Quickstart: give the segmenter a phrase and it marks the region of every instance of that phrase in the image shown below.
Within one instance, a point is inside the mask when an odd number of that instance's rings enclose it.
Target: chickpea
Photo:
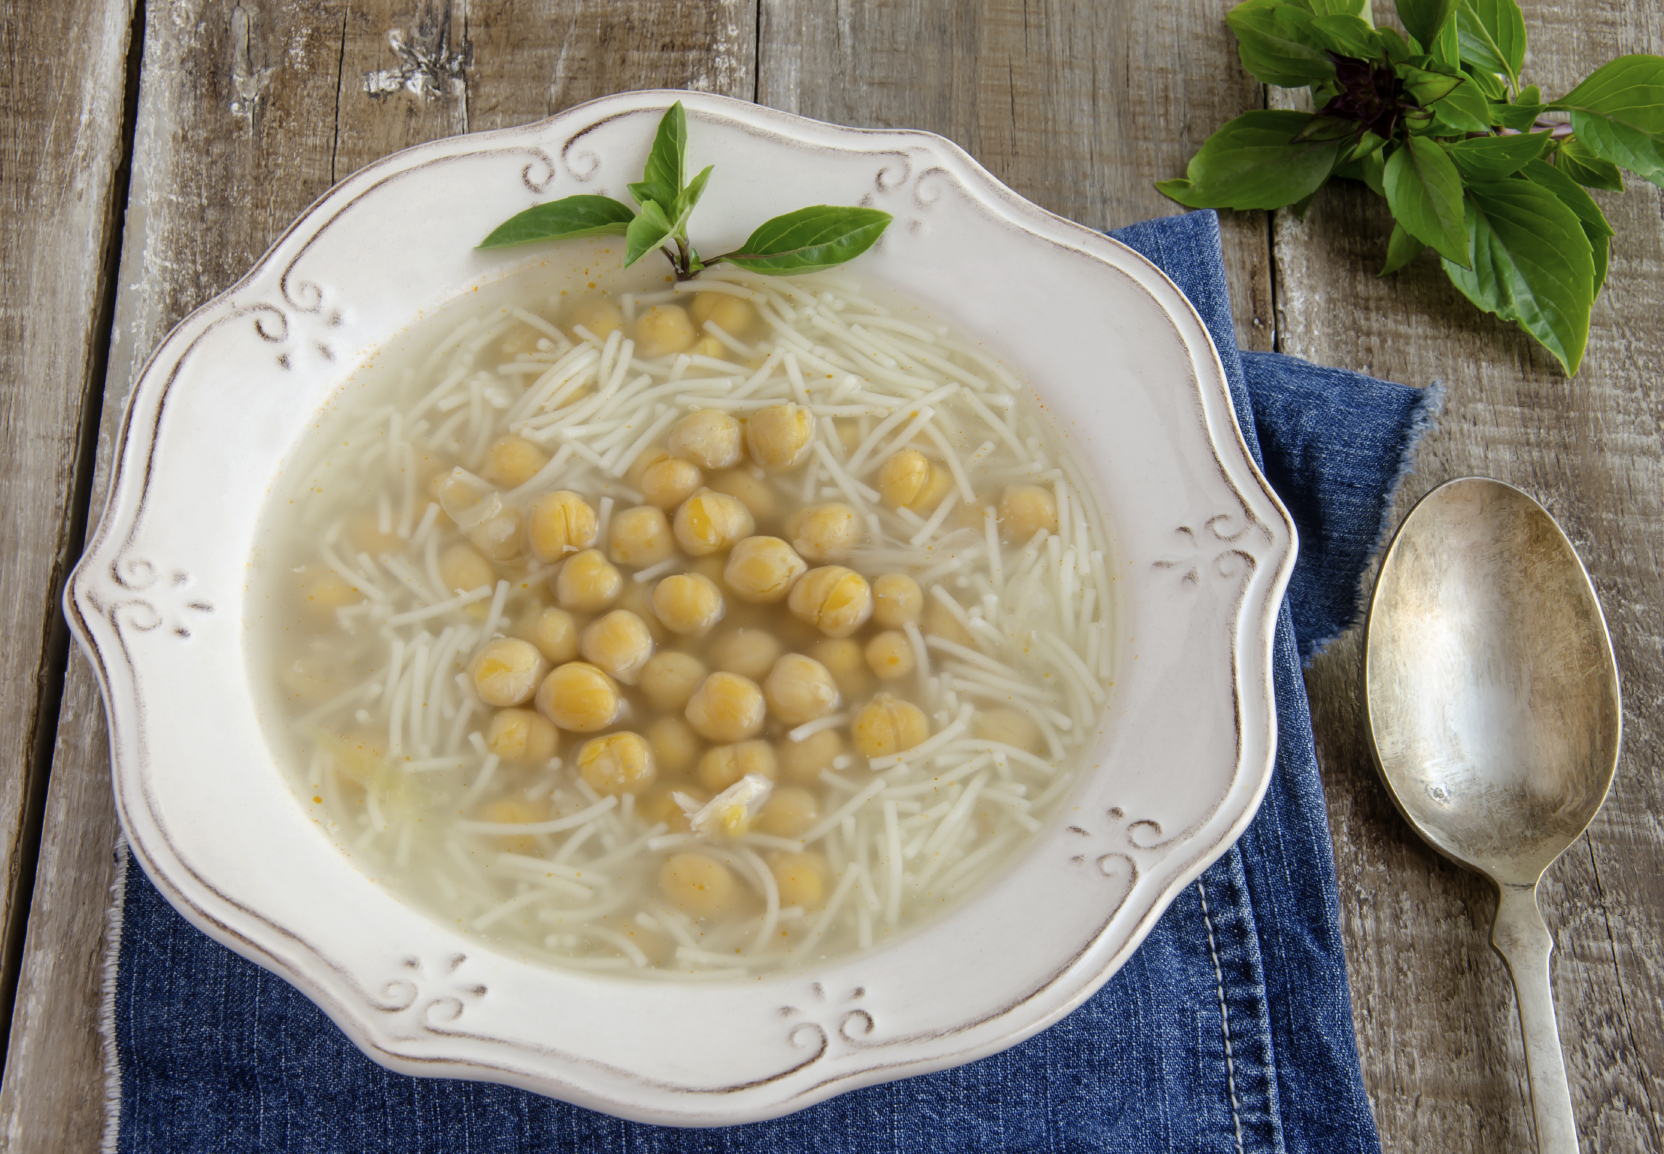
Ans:
[[[688,817],[674,798],[674,793],[680,792],[696,799],[702,804],[710,800],[709,795],[698,787],[683,783],[654,788],[642,796],[636,807],[636,812],[650,824],[663,823],[675,832],[689,832]]]
[[[531,710],[516,708],[498,710],[491,720],[485,739],[488,749],[505,761],[528,763],[546,762],[554,756],[558,747],[558,731],[548,720]]]
[[[614,331],[624,327],[624,316],[618,305],[605,297],[592,297],[579,302],[567,317],[567,326],[574,329],[580,325],[595,337],[603,341]]]
[[[510,638],[500,638],[486,644],[473,661],[470,671],[474,686],[481,700],[491,706],[514,706],[529,700],[549,668],[548,664],[536,648],[526,641]]]
[[[532,643],[553,666],[573,659],[578,653],[579,630],[575,618],[565,610],[553,607],[534,606],[512,629],[512,635]]]
[[[742,741],[755,736],[761,729],[765,719],[765,702],[761,691],[753,680],[731,673],[716,672],[707,676],[691,697],[685,709],[685,717],[697,734],[711,741],[730,743]]]
[[[913,672],[915,665],[915,655],[908,637],[899,631],[889,630],[877,634],[869,640],[865,648],[865,659],[875,675],[882,680],[894,680],[904,677]]]
[[[557,601],[564,607],[591,613],[596,613],[610,606],[620,595],[624,581],[622,575],[610,564],[599,550],[587,549],[566,561],[560,568],[551,582]]]
[[[715,474],[710,478],[709,487],[716,491],[733,497],[741,501],[759,523],[772,520],[778,512],[779,500],[774,489],[764,480],[752,471],[753,467],[743,466]]]
[[[576,493],[560,490],[537,497],[530,505],[526,519],[529,550],[536,559],[545,563],[557,560],[568,553],[586,549],[595,544],[599,524],[594,509]]]
[[[821,563],[841,560],[852,550],[859,540],[861,533],[856,511],[848,505],[840,503],[828,503],[804,508],[793,515],[786,523],[786,537],[799,554],[810,562]]]
[[[518,797],[511,796],[494,801],[482,810],[483,820],[514,825],[527,824],[544,820],[549,816],[546,806]],[[531,854],[538,852],[537,840],[531,836],[517,835],[501,835],[493,839],[501,849],[511,852]]]
[[[588,625],[583,632],[580,642],[580,651],[584,659],[626,685],[634,685],[641,670],[653,655],[654,643],[642,618],[627,610],[613,610]]]
[[[846,637],[861,627],[872,616],[873,602],[871,589],[864,577],[848,568],[832,565],[809,570],[793,586],[788,597],[788,607],[798,619],[832,637]]]
[[[395,532],[381,533],[379,519],[376,514],[367,512],[354,516],[349,523],[348,535],[355,550],[377,556],[387,553],[400,553],[408,543]]]
[[[336,609],[359,602],[363,599],[358,589],[332,570],[317,566],[308,566],[306,572],[300,575],[300,592],[306,612],[321,621],[333,622]]]
[[[467,539],[485,556],[496,561],[509,561],[521,556],[522,514],[519,508],[502,504],[501,497],[494,493],[485,500],[492,506],[483,517],[466,530]]]
[[[637,568],[658,564],[673,555],[675,546],[668,519],[662,509],[649,505],[629,508],[613,515],[609,528],[609,555],[612,562]]]
[[[973,735],[981,739],[1005,744],[1032,753],[1040,753],[1042,748],[1040,728],[1028,714],[1009,708],[992,708],[979,711],[973,718],[971,727]]]
[[[768,741],[748,740],[737,743],[717,746],[709,750],[700,758],[697,771],[699,783],[714,794],[727,788],[748,775],[755,774],[773,781],[778,775],[778,767],[774,750]]]
[[[810,829],[820,817],[816,794],[798,787],[785,787],[774,791],[759,813],[759,826],[765,833],[780,837],[794,837]]]
[[[604,795],[635,794],[651,784],[656,774],[653,752],[647,741],[638,733],[623,731],[588,740],[577,753],[577,766],[585,781],[597,792]]]
[[[660,887],[666,898],[692,916],[699,918],[715,916],[728,912],[737,902],[740,896],[738,884],[731,870],[724,864],[696,851],[673,854],[664,864],[660,872]]]
[[[458,519],[494,492],[493,487],[482,479],[459,467],[454,467],[449,470],[437,473],[430,479],[428,487],[430,494],[440,505],[445,514],[454,519]]]
[[[687,351],[690,355],[701,356],[717,359],[728,359],[731,355],[729,348],[715,337],[708,334],[699,338]]]
[[[874,602],[874,622],[888,629],[901,629],[905,624],[918,622],[923,606],[923,591],[911,576],[891,573],[880,576],[873,584]]]
[[[701,489],[678,507],[674,521],[674,532],[679,545],[692,556],[701,557],[728,549],[739,540],[752,534],[756,524],[750,512],[738,499],[707,489]]]
[[[698,334],[686,311],[677,304],[649,306],[637,319],[635,325],[636,356],[646,359],[653,359],[687,350],[698,338]]]
[[[482,586],[494,586],[497,577],[495,569],[489,561],[470,545],[458,543],[446,548],[438,558],[438,569],[447,592],[456,593],[471,591]]]
[[[836,710],[841,702],[841,696],[832,676],[821,663],[801,654],[788,653],[778,659],[763,682],[765,701],[777,717],[788,725],[795,726],[829,715]]]
[[[959,645],[974,648],[975,644],[973,636],[954,614],[939,599],[932,597],[925,608],[922,632],[928,635],[935,635]]]
[[[836,639],[828,638],[816,642],[809,650],[809,654],[826,668],[846,700],[853,700],[865,695],[870,685],[863,649],[854,639]]]
[[[604,671],[589,663],[574,661],[557,667],[545,677],[536,694],[535,704],[538,711],[560,728],[572,732],[595,732],[612,724],[622,712],[623,704],[616,685]]]
[[[693,765],[700,746],[700,740],[683,719],[672,716],[661,716],[650,723],[644,733],[653,750],[658,766],[668,773],[682,774]]]
[[[746,427],[747,446],[753,461],[767,471],[778,472],[789,470],[801,464],[809,453],[815,426],[814,414],[790,402],[760,410],[751,416]]]
[[[743,600],[754,603],[774,603],[784,598],[795,580],[807,570],[806,562],[782,539],[766,536],[749,536],[734,545],[723,572],[724,582]]]
[[[502,488],[514,488],[531,479],[547,462],[548,458],[537,446],[521,437],[510,434],[498,438],[489,448],[486,463],[482,471],[483,478],[492,484]]]
[[[667,510],[676,507],[698,491],[703,482],[703,476],[697,465],[654,448],[648,448],[638,457],[629,474],[629,478],[648,504]]]
[[[779,760],[786,779],[800,785],[818,785],[820,772],[831,767],[834,759],[843,753],[843,739],[836,730],[826,729],[810,735],[801,742],[784,741],[779,750]]]
[[[883,502],[892,509],[905,507],[917,513],[927,513],[934,508],[953,486],[952,475],[916,449],[903,449],[890,457],[880,469],[878,489]]]
[[[651,590],[646,584],[631,580],[624,583],[624,590],[615,604],[617,608],[629,610],[642,620],[656,645],[664,645],[672,636],[662,625],[652,607]]]
[[[667,712],[679,712],[684,709],[690,697],[707,675],[707,670],[703,663],[689,654],[673,651],[656,653],[642,669],[639,678],[639,687],[644,695],[655,708]]]
[[[743,336],[757,320],[756,310],[748,300],[722,292],[710,291],[697,294],[687,310],[693,324],[702,327],[707,320],[713,322],[726,333],[737,338]]]
[[[1058,512],[1055,499],[1050,491],[1036,485],[1012,485],[1007,488],[1000,502],[998,520],[1002,536],[1011,543],[1025,544],[1042,528],[1053,534],[1059,531]]]
[[[765,630],[742,627],[724,634],[713,641],[709,653],[713,666],[718,670],[737,674],[754,681],[761,681],[782,653],[783,648],[779,640]]]
[[[718,409],[705,409],[686,415],[671,428],[666,444],[670,453],[706,469],[727,469],[739,463],[743,451],[741,426],[735,417]]]
[[[725,616],[726,605],[717,586],[705,576],[695,573],[672,575],[657,583],[652,594],[653,610],[665,627],[678,634],[701,636]]]
[[[869,758],[891,755],[917,746],[929,736],[929,724],[923,710],[886,692],[877,695],[858,714],[854,726],[854,738],[857,749]]]
[[[826,880],[830,871],[823,856],[812,852],[780,855],[771,862],[770,868],[776,882],[782,907],[799,907],[806,910],[817,908],[823,904],[826,896]]]

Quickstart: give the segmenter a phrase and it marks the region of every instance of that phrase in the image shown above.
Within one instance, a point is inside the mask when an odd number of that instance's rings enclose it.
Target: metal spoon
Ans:
[[[1416,831],[1441,854],[1492,879],[1500,893],[1491,942],[1507,963],[1516,987],[1540,1153],[1575,1154],[1578,1144],[1550,986],[1549,957],[1553,944],[1538,907],[1536,890],[1542,874],[1589,825],[1608,793],[1615,772],[1621,725],[1620,687],[1609,637],[1595,592],[1571,544],[1547,510],[1517,488],[1485,478],[1461,478],[1433,490],[1410,513],[1387,553],[1369,611],[1364,664],[1366,707],[1376,761],[1395,804]]]

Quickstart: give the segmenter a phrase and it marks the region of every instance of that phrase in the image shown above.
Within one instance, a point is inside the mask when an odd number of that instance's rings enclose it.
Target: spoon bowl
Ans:
[[[1572,546],[1550,514],[1526,493],[1496,480],[1463,477],[1438,487],[1416,506],[1395,537],[1382,566],[1366,627],[1364,674],[1366,707],[1375,760],[1395,804],[1417,832],[1445,857],[1491,878],[1500,891],[1493,943],[1509,965],[1519,994],[1540,1151],[1576,1151],[1577,1147],[1548,979],[1548,955],[1553,946],[1536,903],[1536,887],[1545,869],[1582,834],[1605,800],[1615,772],[1621,734],[1621,696],[1611,644],[1595,591]]]

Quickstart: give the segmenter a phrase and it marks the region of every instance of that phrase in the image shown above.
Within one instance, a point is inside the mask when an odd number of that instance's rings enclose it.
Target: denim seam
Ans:
[[[1217,950],[1214,926],[1208,904],[1205,882],[1198,878],[1197,885],[1204,922],[1207,931],[1208,943],[1216,979],[1216,990],[1219,1002],[1228,1087],[1230,1096],[1237,1154],[1243,1154],[1244,1146],[1240,1106],[1236,1083],[1228,1005],[1225,993],[1223,973]]]

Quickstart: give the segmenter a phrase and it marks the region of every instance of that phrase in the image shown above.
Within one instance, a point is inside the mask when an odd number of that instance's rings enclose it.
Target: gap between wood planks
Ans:
[[[67,529],[52,579],[52,604],[58,607],[51,618],[41,664],[41,691],[37,709],[14,876],[7,880],[11,896],[0,956],[0,1070],[3,1076],[33,894],[42,826],[70,648],[70,632],[60,607],[69,573],[82,554],[88,526],[104,386],[108,367],[120,258],[132,164],[144,40],[145,0],[136,0],[129,23],[127,52],[123,66],[124,86],[119,158],[110,190],[105,228],[108,239],[98,272],[97,306],[85,380],[90,384],[83,394],[76,439],[77,448]]]

